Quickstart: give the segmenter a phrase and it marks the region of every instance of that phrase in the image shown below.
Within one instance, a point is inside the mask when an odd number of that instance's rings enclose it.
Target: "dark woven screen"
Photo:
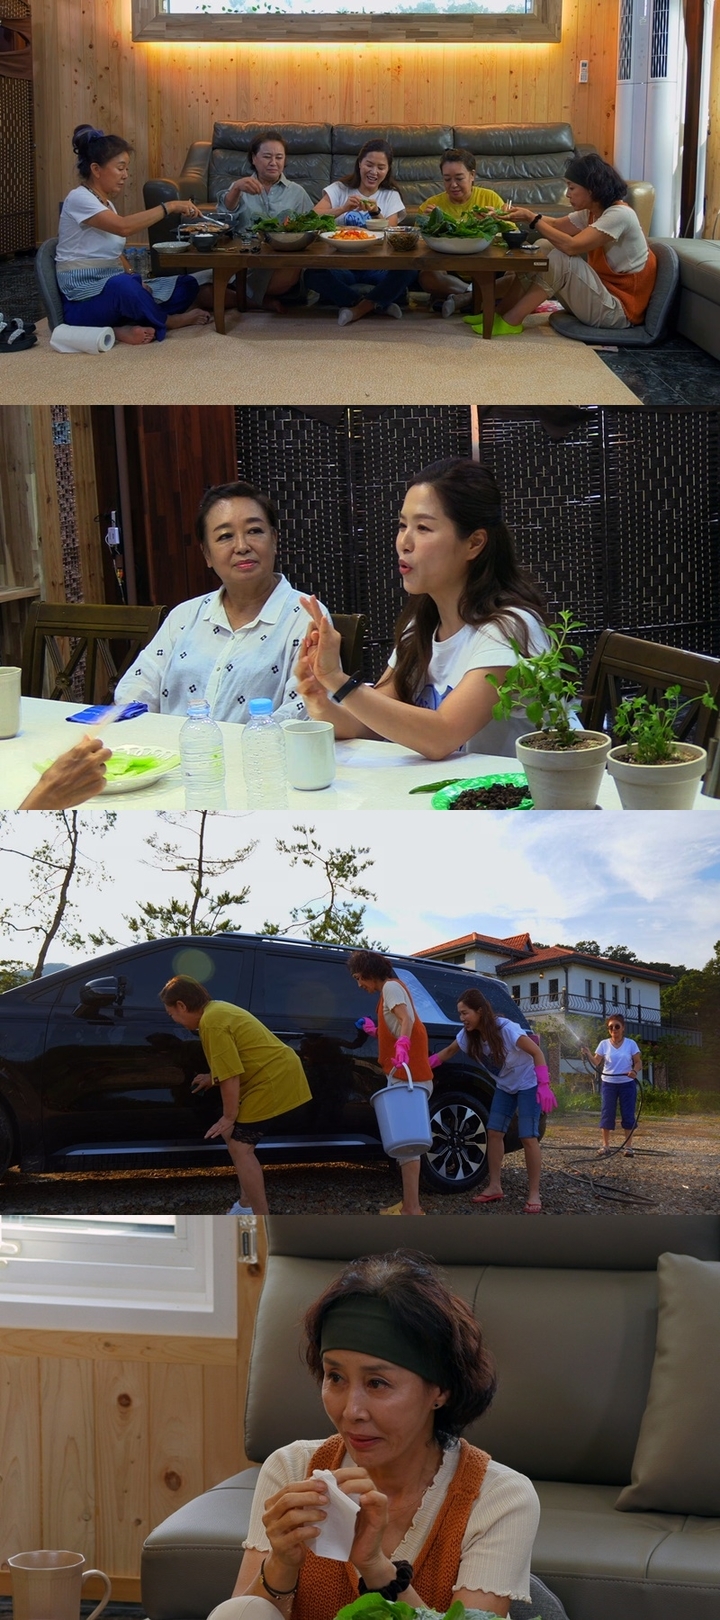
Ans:
[[[480,454],[498,477],[521,559],[543,583],[552,611],[570,607],[587,627],[579,636],[589,658],[600,631],[608,627],[720,657],[720,525],[717,410],[610,408],[524,410],[486,407],[480,412]],[[365,673],[376,679],[392,645],[394,622],[402,602],[394,549],[397,512],[409,475],[436,458],[471,454],[471,424],[469,407],[237,408],[238,471],[274,495],[280,509],[282,562],[295,586],[316,592],[333,611],[364,612],[370,620]]]
[[[29,0],[0,0],[0,119],[0,254],[19,252],[35,246],[35,195],[31,14]]]
[[[248,477],[273,495],[279,507],[282,563],[295,587],[315,592],[331,610],[366,613],[370,626],[365,645],[365,674],[376,679],[384,667],[393,641],[393,626],[403,600],[393,547],[397,515],[409,474],[439,457],[471,454],[471,424],[469,407],[395,407],[379,408],[327,408],[314,410],[286,407],[237,407],[238,476]]]

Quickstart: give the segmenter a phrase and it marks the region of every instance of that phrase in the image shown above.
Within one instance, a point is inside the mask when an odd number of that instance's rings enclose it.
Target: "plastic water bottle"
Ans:
[[[250,717],[243,729],[243,768],[246,787],[248,809],[279,809],[287,807],[287,783],[284,736],[282,727],[274,717],[272,701],[268,698],[249,700]]]
[[[225,807],[224,789],[225,765],[222,735],[218,726],[210,717],[210,707],[206,700],[189,701],[186,720],[180,730],[179,744],[185,791],[185,804],[187,809],[220,809]]]

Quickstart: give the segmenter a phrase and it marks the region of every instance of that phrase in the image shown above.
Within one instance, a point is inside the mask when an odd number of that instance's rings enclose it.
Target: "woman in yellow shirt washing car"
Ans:
[[[203,985],[188,976],[175,976],[164,986],[159,996],[173,1022],[198,1033],[211,1072],[195,1076],[192,1088],[196,1093],[218,1083],[222,1100],[222,1116],[205,1134],[208,1141],[222,1136],[235,1166],[240,1184],[239,1197],[230,1214],[269,1214],[262,1170],[254,1148],[267,1134],[271,1122],[311,1101],[311,1092],[298,1055],[246,1010],[226,1002],[213,1000]]]
[[[418,213],[418,224],[422,225],[422,216],[436,207],[449,217],[456,219],[472,208],[506,209],[506,203],[495,191],[475,185],[476,159],[469,150],[462,148],[450,148],[444,152],[440,166],[445,191],[426,199]],[[419,273],[419,286],[433,295],[433,307],[439,309],[445,318],[468,306],[472,297],[472,289],[457,275],[425,270]]]

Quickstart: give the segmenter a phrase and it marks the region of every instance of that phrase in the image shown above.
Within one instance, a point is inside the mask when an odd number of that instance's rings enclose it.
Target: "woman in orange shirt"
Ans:
[[[377,1027],[368,1019],[362,1020],[361,1025],[367,1033],[377,1034],[379,1061],[390,1083],[405,1076],[394,1076],[394,1071],[408,1065],[414,1083],[420,1084],[430,1094],[434,1078],[430,1064],[427,1031],[416,1013],[410,993],[398,978],[388,958],[379,952],[368,950],[357,950],[348,958],[348,968],[360,988],[380,995],[377,1012]],[[424,1214],[419,1202],[420,1156],[397,1153],[396,1157],[401,1169],[403,1200],[381,1212],[385,1214]]]
[[[549,218],[529,207],[510,208],[510,217],[539,231],[536,250],[547,255],[550,265],[528,285],[527,277],[511,277],[507,286],[497,283],[503,295],[497,307],[495,326],[500,333],[522,331],[522,322],[550,295],[586,325],[614,329],[642,324],[656,281],[657,263],[634,209],[625,201],[628,186],[615,169],[595,153],[572,159],[566,167],[567,193],[572,211],[563,218]]]

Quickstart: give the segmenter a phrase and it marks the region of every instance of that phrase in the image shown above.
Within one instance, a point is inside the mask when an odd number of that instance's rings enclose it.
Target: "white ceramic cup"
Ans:
[[[328,787],[335,778],[334,727],[330,722],[311,720],[291,722],[283,727],[285,737],[287,778],[290,786],[300,790],[317,791]]]
[[[44,1550],[15,1554],[2,1566],[12,1571],[13,1620],[79,1620],[82,1591],[85,1582],[93,1575],[104,1582],[105,1590],[104,1595],[87,1620],[97,1620],[109,1601],[111,1593],[111,1581],[104,1572],[88,1568],[82,1554],[64,1550]]]
[[[21,670],[18,666],[0,666],[0,739],[12,738],[18,734],[20,725]]]

